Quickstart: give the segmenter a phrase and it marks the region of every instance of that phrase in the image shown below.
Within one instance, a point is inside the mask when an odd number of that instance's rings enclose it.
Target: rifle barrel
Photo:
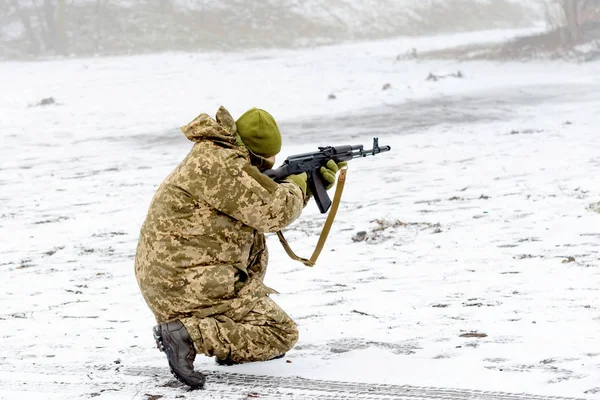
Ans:
[[[356,155],[353,158],[365,157],[371,155],[375,155],[383,152],[387,152],[391,150],[391,146],[379,146],[373,148],[369,150],[364,150],[360,149],[360,151],[354,154]]]

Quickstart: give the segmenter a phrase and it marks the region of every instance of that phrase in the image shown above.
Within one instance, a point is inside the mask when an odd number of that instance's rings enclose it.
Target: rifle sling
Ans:
[[[296,261],[302,262],[306,266],[310,267],[314,266],[323,248],[337,213],[343,190],[346,179],[346,174],[347,168],[342,168],[339,175],[331,208],[325,222],[316,247],[310,259],[297,256],[292,250],[284,236],[282,231],[277,232],[277,235],[281,243],[289,257]]]

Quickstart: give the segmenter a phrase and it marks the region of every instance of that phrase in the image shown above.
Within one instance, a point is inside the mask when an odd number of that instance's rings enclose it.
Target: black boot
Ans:
[[[200,389],[204,386],[205,378],[201,373],[194,371],[193,363],[195,359],[196,353],[190,337],[184,325],[178,320],[158,325],[153,328],[154,337],[158,348],[166,354],[171,371],[178,380],[194,389]]]

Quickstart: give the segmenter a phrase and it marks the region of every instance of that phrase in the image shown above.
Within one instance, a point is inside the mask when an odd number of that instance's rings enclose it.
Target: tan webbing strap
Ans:
[[[347,168],[342,168],[337,181],[336,190],[332,201],[332,205],[324,225],[315,249],[310,259],[303,258],[296,255],[291,248],[284,236],[282,231],[277,232],[277,235],[286,252],[293,260],[301,262],[307,266],[312,267],[314,266],[323,248],[333,223],[338,210],[346,178],[346,174]]]

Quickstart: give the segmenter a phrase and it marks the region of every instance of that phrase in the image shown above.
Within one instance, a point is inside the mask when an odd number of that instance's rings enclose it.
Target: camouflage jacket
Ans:
[[[189,140],[196,142],[188,155],[162,183],[153,198],[145,221],[141,229],[135,262],[135,272],[142,294],[159,323],[187,316],[201,317],[224,313],[233,318],[248,312],[257,299],[274,291],[263,284],[268,258],[264,232],[278,232],[298,218],[305,204],[305,199],[300,188],[292,182],[275,183],[251,165],[248,149],[237,145],[235,121],[222,106],[216,114],[216,120],[203,113],[181,129]]]

